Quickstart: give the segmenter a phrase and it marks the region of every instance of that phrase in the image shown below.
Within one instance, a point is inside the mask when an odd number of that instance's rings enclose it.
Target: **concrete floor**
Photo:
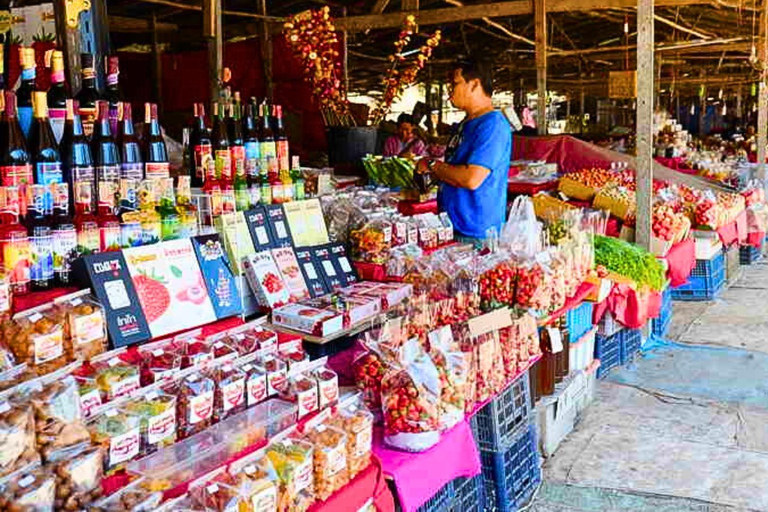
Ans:
[[[743,268],[742,277],[713,302],[697,303],[673,302],[673,323],[666,338],[628,367],[614,370],[606,380],[598,381],[597,396],[576,427],[544,465],[544,481],[529,509],[534,512],[605,512],[609,511],[704,512],[768,511],[768,263],[762,262]]]

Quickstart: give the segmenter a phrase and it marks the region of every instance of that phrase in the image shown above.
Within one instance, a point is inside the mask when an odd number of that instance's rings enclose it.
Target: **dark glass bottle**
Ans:
[[[53,259],[54,281],[57,286],[70,286],[72,282],[72,262],[77,256],[77,232],[70,213],[70,200],[69,187],[67,182],[55,185],[53,216],[51,221],[53,242]]]
[[[260,171],[260,161],[259,140],[256,119],[256,107],[252,104],[246,105],[246,113],[243,120],[243,130],[245,153],[245,169],[248,182],[251,186],[258,183]]]
[[[0,131],[0,148],[4,149],[0,153],[0,175],[2,179],[2,186],[7,187],[12,186],[16,188],[18,207],[23,209],[16,212],[18,216],[22,210],[26,214],[27,202],[27,187],[34,182],[31,161],[24,136],[17,117],[16,96],[13,92],[6,91],[4,95],[5,101],[5,113]]]
[[[117,210],[117,201],[119,181],[106,180],[98,182],[98,206],[97,221],[99,229],[99,247],[101,252],[114,251],[119,250],[121,246],[121,229],[120,222],[116,214]]]
[[[141,152],[141,147],[134,130],[134,126],[132,118],[132,108],[130,102],[122,102],[122,108],[121,119],[119,125],[118,143],[120,148],[121,166],[121,178],[135,180],[142,180],[144,177],[144,167]]]
[[[70,203],[70,210],[74,209],[74,205],[77,200],[78,189],[73,185],[77,182],[90,184],[91,191],[88,195],[89,199],[95,197],[95,184],[96,180],[94,171],[92,154],[90,145],[84,131],[75,100],[67,100],[67,107],[66,120],[60,148],[64,177],[63,181],[69,185],[70,189],[69,199]]]
[[[261,166],[260,164],[262,174],[267,174],[274,165],[274,161],[277,156],[276,141],[275,136],[270,119],[270,110],[268,104],[264,103],[261,106],[260,130],[259,139]]]
[[[50,76],[51,85],[47,93],[47,96],[51,126],[57,143],[61,143],[66,117],[66,103],[68,96],[65,84],[64,65],[63,52],[56,50],[49,50],[46,54],[46,60],[51,71]]]
[[[17,103],[18,117],[22,132],[26,138],[29,138],[32,129],[33,113],[33,94],[36,90],[36,68],[34,50],[33,48],[19,47],[21,67],[22,67],[21,82],[16,92],[17,96]]]
[[[143,138],[144,152],[145,174],[146,179],[163,179],[170,176],[167,150],[157,117],[157,104],[145,103],[145,134]]]
[[[214,104],[214,119],[211,137],[215,163],[216,178],[221,189],[223,190],[227,184],[230,184],[232,175],[232,163],[229,139],[225,120],[224,105]]]
[[[278,162],[278,168],[280,172],[289,171],[290,169],[289,144],[283,121],[282,112],[282,107],[276,104],[273,108],[273,114],[275,121],[275,136],[276,150]]]
[[[106,87],[104,96],[109,105],[109,120],[111,129],[113,134],[118,133],[118,126],[120,115],[120,104],[122,100],[122,92],[119,83],[119,59],[117,55],[110,55],[106,61]]]
[[[79,112],[83,126],[85,135],[90,138],[96,120],[97,112],[97,106],[96,102],[100,99],[96,86],[96,75],[94,65],[94,56],[84,52],[81,56],[81,72],[82,80],[81,89],[76,97],[79,103]]]
[[[47,290],[52,287],[54,278],[53,261],[53,243],[51,225],[46,213],[47,209],[46,204],[49,187],[39,184],[31,185],[31,198],[28,208],[25,222],[30,242],[30,283],[33,291]]]
[[[47,96],[45,92],[37,91],[33,94],[34,108],[34,118],[29,147],[31,155],[35,165],[34,175],[36,184],[44,185],[44,211],[51,212],[53,207],[53,196],[50,185],[63,182],[63,177],[60,153],[49,122],[47,107]]]
[[[203,187],[204,182],[212,166],[215,174],[215,163],[213,159],[212,148],[210,133],[206,125],[204,105],[195,103],[195,116],[190,136],[189,150],[191,154],[189,159],[191,167],[190,174],[193,187]]]
[[[116,142],[111,130],[109,118],[109,107],[107,101],[101,100],[97,102],[98,115],[98,119],[95,125],[91,141],[91,150],[93,157],[97,184],[97,191],[101,189],[101,183],[107,181],[114,183],[116,190],[120,177],[120,153]],[[101,198],[97,196],[97,200],[101,202]]]
[[[100,246],[100,237],[99,226],[96,218],[93,214],[93,201],[92,190],[93,184],[90,182],[74,182],[75,209],[75,214],[74,221],[77,232],[77,238],[78,254],[85,255],[99,252]]]

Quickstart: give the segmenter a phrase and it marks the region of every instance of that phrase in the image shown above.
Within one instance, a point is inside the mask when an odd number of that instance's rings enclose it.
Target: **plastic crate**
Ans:
[[[530,423],[517,430],[513,444],[507,450],[500,452],[480,451],[485,496],[486,510],[505,512],[512,512],[516,511],[526,504],[531,498],[541,480],[540,460],[537,441],[536,428],[534,424]]]
[[[756,248],[750,245],[748,246],[741,246],[739,250],[740,254],[740,261],[741,265],[749,265],[753,264],[759,260],[762,256],[762,243],[760,248]]]
[[[625,329],[620,335],[621,356],[620,357],[622,365],[627,363],[634,359],[634,357],[641,347],[642,343],[642,332],[638,329]]]
[[[527,370],[511,383],[489,403],[482,408],[473,418],[473,422],[477,444],[481,450],[498,451],[505,451],[514,440],[514,433],[522,426],[528,423],[531,413],[531,392]]]
[[[598,334],[595,341],[595,359],[600,360],[600,365],[597,371],[597,378],[602,379],[608,374],[611,369],[621,365],[621,356],[622,350],[620,338],[625,329],[611,336],[606,337]]]
[[[482,512],[485,508],[484,490],[482,474],[469,478],[458,478],[452,482],[454,489],[454,497],[451,509],[452,512]]]
[[[454,486],[454,481],[448,483],[442,488],[426,502],[417,509],[417,512],[452,512],[455,497]]]
[[[709,260],[697,260],[696,266],[687,283],[671,290],[673,300],[692,301],[698,301],[711,300],[715,298],[723,288],[725,284],[725,255],[721,252],[713,258]]]
[[[576,342],[593,327],[592,321],[593,304],[588,302],[584,302],[573,309],[569,310],[566,314],[566,328],[569,330],[570,340]]]
[[[651,324],[653,334],[663,337],[666,333],[671,323],[672,315],[672,292],[670,287],[667,287],[662,293],[662,302],[660,310],[660,315],[658,318],[652,319]]]

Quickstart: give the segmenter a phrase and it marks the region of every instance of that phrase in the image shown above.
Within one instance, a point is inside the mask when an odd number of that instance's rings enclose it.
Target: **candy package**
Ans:
[[[353,478],[370,464],[371,458],[374,416],[369,412],[355,403],[341,409],[336,416],[331,419],[330,425],[346,432],[347,463],[350,479]]]
[[[30,398],[35,415],[35,426],[38,447],[44,460],[52,451],[82,443],[90,439],[90,434],[82,420],[82,416],[77,385],[73,377],[67,377],[47,384],[33,393]]]
[[[113,407],[106,410],[89,420],[88,425],[91,435],[91,439],[93,444],[102,448],[104,455],[103,463],[105,475],[110,475],[125,468],[127,463],[139,457],[140,453],[140,435],[141,417],[135,413]]]
[[[280,505],[278,512],[306,511],[314,501],[313,450],[312,444],[297,440],[286,439],[272,444],[268,448],[266,454],[278,476],[280,484],[279,491],[280,495],[278,501]]]
[[[448,430],[464,418],[467,378],[469,371],[464,354],[458,348],[454,342],[450,326],[445,325],[429,334],[430,349],[429,354],[439,374],[441,391],[439,408],[440,414],[440,426],[443,431]]]
[[[214,422],[218,422],[230,416],[245,410],[246,406],[246,373],[229,363],[225,363],[211,370],[209,374],[216,386],[214,401],[214,405],[213,418]]]
[[[60,314],[53,308],[49,307],[17,314],[6,330],[6,336],[5,343],[13,353],[17,363],[25,363],[39,375],[52,372],[64,366],[72,360],[72,345],[69,339],[64,336],[64,316]]]
[[[151,389],[140,397],[128,401],[124,406],[125,410],[140,417],[140,429],[141,451],[142,455],[148,455],[163,447],[172,445],[177,439],[177,428],[176,413],[177,403],[176,396]]]
[[[91,447],[87,442],[83,444],[58,451],[51,455],[49,461],[49,467],[56,478],[56,509],[69,511],[84,510],[101,497],[102,493],[101,483],[103,475],[103,450],[99,447]]]
[[[106,351],[108,342],[105,313],[102,306],[89,295],[81,294],[56,303],[57,307],[63,310],[66,317],[66,334],[71,340],[74,357],[78,359],[88,360]]]
[[[249,496],[231,481],[229,477],[218,476],[215,481],[209,482],[197,487],[190,489],[190,495],[195,503],[202,506],[203,510],[212,512],[245,511],[252,511]]]
[[[12,401],[0,401],[0,477],[10,474],[32,463],[41,461],[36,448],[36,436],[33,410],[28,404],[16,403]]]
[[[317,382],[318,388],[320,409],[323,409],[327,406],[338,402],[339,394],[338,375],[333,371],[328,368],[319,368],[314,373],[314,377]]]
[[[174,374],[180,370],[182,366],[182,358],[178,353],[160,347],[149,350],[142,351],[141,376],[141,385],[145,387],[161,380],[172,378]]]
[[[300,418],[318,410],[319,406],[318,385],[315,379],[302,374],[292,376],[288,380],[288,384],[283,390],[280,395],[283,399],[297,404],[298,410],[298,417]]]
[[[267,385],[267,373],[265,368],[256,361],[243,364],[240,369],[245,373],[246,407],[251,407],[267,399],[268,398]]]
[[[251,507],[250,512],[272,512],[277,511],[279,507],[278,498],[278,491],[279,481],[269,459],[264,456],[257,461],[251,464],[246,465],[235,477],[238,483],[239,489],[247,496]]]
[[[149,490],[145,488],[145,480],[139,479],[106,498],[99,501],[91,508],[91,512],[153,512],[157,511],[164,495],[160,492]]]
[[[347,467],[347,445],[346,434],[341,430],[321,424],[305,433],[305,439],[313,444],[313,463],[315,496],[320,500],[324,501],[349,481],[349,473]]]
[[[267,390],[268,396],[272,396],[282,392],[287,384],[288,375],[287,374],[287,364],[273,355],[269,355],[256,359],[267,372]]]
[[[98,362],[93,364],[95,381],[101,392],[102,396],[102,401],[107,402],[119,397],[127,395],[141,387],[139,367],[127,362],[119,356],[115,356],[105,361]]]
[[[55,510],[56,492],[56,480],[49,470],[35,465],[31,465],[8,477],[0,486],[0,510],[12,512],[46,512]]]
[[[194,373],[181,381],[177,395],[178,404],[177,413],[179,439],[183,439],[202,431],[209,427],[213,421],[215,382],[210,378]]]

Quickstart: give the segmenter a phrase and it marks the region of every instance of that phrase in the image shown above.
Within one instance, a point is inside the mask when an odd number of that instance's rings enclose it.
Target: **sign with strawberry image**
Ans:
[[[132,281],[153,338],[203,325],[217,319],[195,252],[189,239],[180,239],[168,241],[153,245],[124,249],[124,255]]]

